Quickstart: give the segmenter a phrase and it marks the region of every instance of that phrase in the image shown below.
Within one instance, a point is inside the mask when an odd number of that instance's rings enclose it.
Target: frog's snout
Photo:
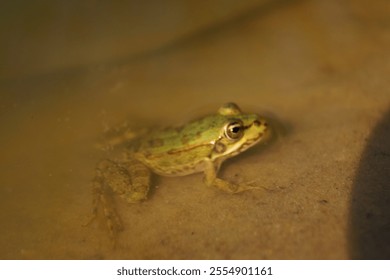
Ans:
[[[258,127],[263,126],[265,127],[265,131],[267,129],[268,125],[268,123],[264,120],[258,119],[254,121],[253,124],[253,125]]]

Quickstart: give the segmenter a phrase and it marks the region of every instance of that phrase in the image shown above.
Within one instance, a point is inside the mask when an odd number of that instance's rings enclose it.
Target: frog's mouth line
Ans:
[[[252,138],[252,139],[245,142],[239,149],[239,151],[241,151],[245,150],[253,145],[261,139],[263,135],[263,133],[260,133],[257,138]]]
[[[234,156],[241,153],[242,152],[246,150],[257,143],[258,142],[259,142],[264,135],[264,132],[262,132],[258,134],[257,137],[253,138],[248,140],[244,143],[234,152],[229,156]],[[252,125],[248,126],[249,127]]]

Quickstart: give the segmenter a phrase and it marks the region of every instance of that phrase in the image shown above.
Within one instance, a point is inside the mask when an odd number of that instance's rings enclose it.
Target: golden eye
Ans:
[[[240,139],[243,135],[244,131],[243,130],[243,124],[241,121],[237,120],[234,121],[226,125],[225,130],[225,136],[230,140],[236,140]]]

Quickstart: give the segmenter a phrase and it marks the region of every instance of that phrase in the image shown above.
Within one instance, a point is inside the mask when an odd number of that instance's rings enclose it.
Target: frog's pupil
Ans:
[[[232,128],[232,132],[234,133],[238,133],[240,131],[240,127],[238,126],[236,126]]]

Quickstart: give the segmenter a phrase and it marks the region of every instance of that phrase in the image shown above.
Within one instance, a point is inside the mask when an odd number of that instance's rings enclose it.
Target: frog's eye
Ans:
[[[240,139],[243,135],[244,131],[243,130],[244,127],[242,122],[236,120],[226,125],[225,129],[225,133],[226,137],[230,140],[236,140]]]

